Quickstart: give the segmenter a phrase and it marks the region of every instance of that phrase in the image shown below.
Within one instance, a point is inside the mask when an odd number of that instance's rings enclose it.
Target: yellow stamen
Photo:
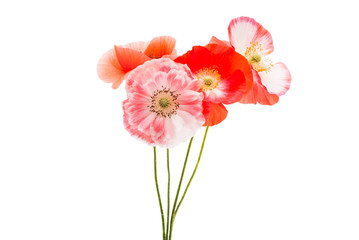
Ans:
[[[249,63],[257,72],[261,72],[263,71],[267,72],[270,71],[270,70],[273,65],[270,59],[267,58],[263,52],[262,45],[257,42],[253,42],[249,43],[251,44],[246,50],[244,55],[247,59]]]
[[[220,82],[221,81],[221,77],[217,70],[216,69],[208,68],[202,68],[194,74],[197,79],[201,82],[201,87],[203,91],[210,91],[216,88]]]

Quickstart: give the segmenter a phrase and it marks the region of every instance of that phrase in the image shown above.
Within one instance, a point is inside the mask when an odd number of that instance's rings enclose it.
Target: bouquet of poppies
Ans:
[[[100,59],[97,67],[98,75],[104,82],[111,83],[114,89],[118,88],[123,81],[126,85],[127,99],[123,101],[124,125],[130,134],[147,143],[153,147],[154,155],[154,168],[156,189],[161,213],[163,240],[170,240],[176,216],[198,167],[201,157],[209,127],[219,124],[227,117],[228,112],[225,105],[234,103],[272,105],[277,103],[280,96],[287,92],[291,83],[291,76],[287,67],[282,63],[273,63],[268,56],[274,50],[271,34],[260,24],[250,17],[240,17],[231,20],[228,29],[229,41],[212,38],[206,46],[193,46],[191,50],[178,57],[175,47],[176,41],[173,37],[167,36],[156,37],[149,42],[137,42],[116,46],[105,53]],[[170,176],[169,165],[169,149],[188,140],[189,144],[175,198],[171,207],[169,177],[167,192],[167,213],[165,218],[157,177],[156,146],[167,148],[167,163],[168,177]],[[194,134],[203,126],[206,128],[196,166],[180,199],[182,182]]]

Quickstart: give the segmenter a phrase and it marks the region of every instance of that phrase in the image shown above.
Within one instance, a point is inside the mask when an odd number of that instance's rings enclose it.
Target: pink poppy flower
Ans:
[[[125,45],[119,46],[115,46],[104,54],[100,59],[98,63],[97,68],[98,75],[100,79],[107,83],[112,83],[112,87],[115,89],[118,88],[123,81],[130,72],[138,66],[149,60],[164,57],[168,57],[172,59],[177,57],[175,46],[176,40],[169,36],[161,36],[153,39],[149,42],[140,42],[130,43]]]
[[[200,83],[192,77],[190,69],[185,65],[175,62],[168,58],[162,58],[146,62],[132,71],[129,75],[126,82],[126,87],[128,99],[124,101],[123,105],[124,115],[124,124],[126,129],[134,136],[152,145],[167,147],[172,147],[184,141],[193,136],[198,129],[200,129],[205,121],[203,114],[203,109],[202,105],[203,95],[200,91]]]
[[[252,90],[241,98],[240,103],[251,103],[256,104],[257,102],[264,105],[272,105],[278,102],[280,96],[284,95],[289,90],[291,82],[291,75],[285,64],[281,63],[273,64],[267,55],[269,55],[274,49],[271,34],[260,24],[253,19],[248,17],[241,17],[232,19],[228,28],[230,44],[234,47],[236,51],[246,57],[252,68],[254,84]]]

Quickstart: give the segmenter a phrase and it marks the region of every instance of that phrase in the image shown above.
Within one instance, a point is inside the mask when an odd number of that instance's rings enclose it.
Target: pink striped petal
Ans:
[[[164,140],[166,132],[164,131],[168,130],[164,128],[165,124],[165,118],[160,117],[156,117],[151,123],[150,131],[151,135],[152,138],[156,141],[160,141],[160,144],[165,144],[165,140],[164,142],[161,142],[161,140]]]
[[[150,135],[145,132],[143,132],[139,131],[136,127],[138,125],[134,125],[128,122],[129,118],[127,111],[129,104],[129,100],[125,100],[123,103],[124,119],[123,117],[124,123],[124,125],[131,135],[146,142],[150,144],[154,144],[154,142]]]
[[[285,64],[281,63],[276,63],[271,69],[269,72],[260,72],[259,75],[261,79],[262,84],[266,87],[269,93],[274,94],[281,96],[285,94],[289,89],[291,84],[291,75],[288,69]]]
[[[257,43],[261,45],[263,53],[266,55],[274,51],[273,43],[271,35],[261,24],[257,23],[254,19],[247,17],[240,17],[238,18],[232,19],[228,27],[229,37],[230,42],[237,52],[243,55],[247,48],[251,46],[251,43]]]

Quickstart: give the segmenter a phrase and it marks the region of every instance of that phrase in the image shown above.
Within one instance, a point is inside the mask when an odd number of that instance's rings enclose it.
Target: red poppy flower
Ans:
[[[238,53],[227,43],[217,39],[217,43],[211,43],[205,46],[195,46],[185,54],[175,59],[176,62],[187,64],[196,79],[198,79],[201,84],[201,90],[204,94],[204,114],[206,118],[205,126],[210,126],[217,125],[225,119],[228,113],[223,104],[231,104],[239,101],[243,95],[251,90],[253,82],[253,77],[251,69],[246,58]]]
[[[112,83],[112,87],[115,89],[119,87],[119,86],[131,70],[135,69],[138,66],[149,60],[157,58],[166,57],[173,59],[177,57],[175,46],[176,40],[169,36],[161,36],[153,39],[149,42],[135,42],[120,46],[115,46],[104,54],[100,59],[97,66],[97,70],[99,78],[108,83]]]

